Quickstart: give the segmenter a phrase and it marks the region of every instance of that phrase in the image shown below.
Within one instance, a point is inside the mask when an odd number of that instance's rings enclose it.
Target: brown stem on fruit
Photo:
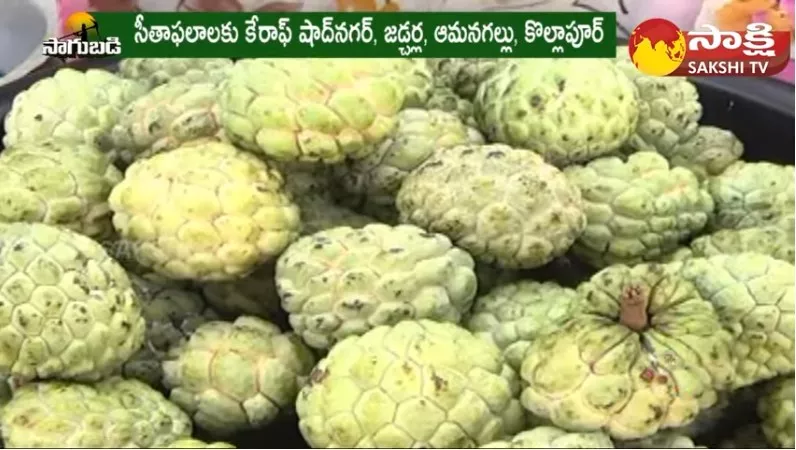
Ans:
[[[649,302],[649,295],[643,287],[639,286],[629,286],[624,288],[620,302],[620,309],[619,322],[634,331],[639,332],[643,331],[649,326],[647,309]]]

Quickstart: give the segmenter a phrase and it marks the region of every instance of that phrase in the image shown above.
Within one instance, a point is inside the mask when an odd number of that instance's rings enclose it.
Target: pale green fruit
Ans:
[[[791,374],[785,377],[772,381],[767,387],[764,396],[759,399],[757,411],[761,421],[762,432],[769,444],[777,448],[794,448],[794,396],[794,376]]]
[[[672,166],[687,168],[693,172],[702,180],[710,176],[719,175],[742,156],[744,152],[744,145],[731,131],[711,126],[700,126],[692,137],[673,146],[668,152],[658,151],[669,160]]]
[[[428,100],[425,105],[425,109],[430,110],[441,110],[452,114],[458,117],[465,125],[476,127],[477,125],[473,116],[474,111],[472,102],[459,96],[452,90],[446,87],[435,87],[431,92]]]
[[[702,236],[692,241],[690,245],[692,256],[699,257],[723,254],[733,254],[749,252],[761,253],[794,264],[794,234],[793,221],[791,220],[789,225],[778,226],[774,225],[741,229],[732,229],[720,230],[709,235]]]
[[[185,438],[183,439],[179,439],[171,443],[167,448],[173,449],[192,448],[201,448],[218,449],[222,448],[231,449],[237,448],[231,444],[224,442],[217,442],[209,443],[195,439],[191,438]]]
[[[431,60],[431,65],[434,70],[435,80],[438,85],[445,86],[449,88],[459,96],[467,100],[471,100],[475,97],[477,90],[481,83],[491,76],[500,65],[502,60],[494,58],[443,58]]]
[[[232,60],[225,58],[124,58],[119,65],[119,72],[122,77],[142,81],[152,88],[166,83],[176,78],[186,81],[206,82],[223,80],[228,74],[233,65]]]
[[[478,448],[530,449],[579,449],[583,448],[602,449],[613,449],[614,445],[610,438],[602,432],[573,432],[549,426],[541,426],[520,433],[507,440],[496,441]]]

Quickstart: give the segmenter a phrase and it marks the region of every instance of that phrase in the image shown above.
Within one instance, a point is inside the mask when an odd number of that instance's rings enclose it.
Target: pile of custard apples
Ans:
[[[642,76],[619,47],[616,59],[242,59],[126,59],[112,70],[63,68],[18,93],[6,118],[0,172],[0,431],[5,448],[223,448],[271,446],[329,448],[794,448],[794,166],[744,159],[744,145],[731,131],[702,123],[703,108],[695,85],[686,78]]]

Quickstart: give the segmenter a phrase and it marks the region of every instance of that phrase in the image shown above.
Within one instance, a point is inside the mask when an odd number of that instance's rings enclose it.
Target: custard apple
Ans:
[[[501,64],[501,60],[494,58],[443,58],[431,60],[430,63],[434,71],[435,81],[438,85],[445,86],[451,89],[459,96],[467,100],[471,100],[475,97],[478,87],[496,71]]]
[[[524,426],[524,414],[516,397],[520,388],[516,373],[505,364],[498,348],[453,324],[420,320],[400,322],[393,326],[377,326],[361,336],[352,336],[338,343],[312,371],[309,384],[302,389],[296,403],[300,432],[312,448],[471,448],[520,431]]]
[[[166,447],[171,449],[200,448],[221,449],[219,448],[232,449],[237,448],[234,446],[226,442],[217,442],[209,443],[199,440],[191,438],[183,438],[175,441]]]
[[[107,202],[111,189],[122,180],[123,175],[113,164],[108,156],[92,145],[48,141],[36,144],[24,143],[6,148],[0,154],[0,222],[36,222],[65,227],[89,237],[98,238],[111,235],[113,231],[111,220],[112,213]]]
[[[794,448],[794,396],[794,376],[791,374],[773,381],[767,387],[765,395],[759,401],[757,411],[761,421],[762,431],[770,445],[777,448]]]
[[[631,441],[619,441],[616,446],[617,448],[636,449],[683,449],[708,448],[703,446],[699,446],[689,437],[670,430],[666,430],[645,438]]]
[[[541,266],[566,252],[587,225],[580,193],[555,167],[546,163],[537,153],[500,144],[456,146],[434,154],[406,177],[397,195],[396,204],[402,221],[412,223],[433,232],[445,234],[461,247],[483,262],[507,269],[531,268]]]
[[[113,223],[121,238],[134,243],[133,253],[139,263],[166,277],[199,281],[226,281],[244,276],[257,265],[275,257],[299,234],[299,210],[284,191],[284,177],[261,160],[228,144],[212,140],[198,140],[185,144],[181,147],[134,163],[126,172],[124,180],[115,187],[109,197],[110,208],[114,211]]]
[[[233,322],[214,321],[201,325],[183,346],[169,359],[163,362],[164,383],[170,391],[170,399],[190,415],[196,425],[217,437],[226,437],[242,431],[261,428],[276,418],[280,412],[292,406],[298,392],[306,380],[314,364],[314,357],[293,333],[282,333],[276,325],[252,316],[241,316]]]
[[[221,282],[210,282],[200,284],[201,293],[209,305],[225,317],[233,319],[241,315],[247,315],[254,316],[271,321],[277,321],[281,314],[280,305],[280,300],[277,293],[274,277],[275,269],[273,263],[266,263],[258,267],[245,277],[236,280]]]
[[[655,260],[676,249],[680,243],[703,229],[708,222],[714,205],[711,197],[691,171],[680,167],[671,168],[665,158],[654,152],[640,152],[630,155],[625,162],[617,157],[603,157],[582,166],[569,166],[564,172],[570,183],[579,188],[584,200],[587,225],[583,233],[572,247],[572,253],[592,266],[600,268],[615,264],[633,264]]]
[[[509,440],[496,441],[480,447],[481,448],[526,449],[578,449],[582,448],[605,449],[613,449],[614,445],[610,438],[602,432],[572,432],[549,426],[539,426],[528,431],[524,431],[514,436]]]
[[[721,230],[711,234],[699,237],[693,240],[690,246],[692,257],[699,257],[712,256],[720,254],[733,254],[749,252],[762,253],[793,264],[795,259],[794,252],[794,234],[793,221],[790,227],[773,225],[741,229],[731,229]]]
[[[145,324],[138,298],[125,271],[105,251],[102,246],[89,238],[71,231],[42,224],[13,223],[0,225],[0,376],[9,376],[19,382],[37,379],[56,378],[83,381],[94,381],[110,374],[140,348],[144,340]]]
[[[572,289],[563,287],[553,282],[542,283],[528,280],[523,280],[500,285],[487,294],[477,298],[465,326],[477,336],[487,339],[496,344],[501,349],[508,364],[519,371],[525,353],[531,342],[540,336],[558,331],[559,327],[579,312],[581,300],[580,296]]]
[[[735,229],[755,227],[778,222],[794,215],[794,165],[780,165],[768,162],[753,162],[737,161],[719,175],[710,178],[707,183],[708,189],[716,204],[716,211],[710,225],[714,230],[723,229]]]
[[[667,158],[672,166],[684,167],[692,171],[702,180],[720,174],[739,159],[744,154],[744,145],[731,131],[711,126],[700,126],[691,138],[676,145],[667,152],[660,153]]]
[[[425,105],[425,109],[430,110],[441,110],[452,114],[459,118],[461,122],[469,126],[475,127],[477,124],[473,116],[474,111],[472,102],[459,96],[452,90],[446,87],[435,87],[431,92],[428,100]]]
[[[8,147],[25,142],[35,143],[52,139],[58,142],[95,145],[99,144],[99,137],[109,130],[117,121],[125,107],[133,100],[146,92],[147,88],[143,84],[130,80],[125,80],[114,74],[100,69],[89,69],[83,72],[70,68],[61,68],[52,76],[39,80],[15,97],[11,109],[5,117],[3,145]]]
[[[229,72],[233,65],[232,59],[224,58],[126,58],[119,62],[119,72],[121,76],[130,79],[138,80],[145,83],[152,88],[166,83],[176,78],[183,80],[196,80],[197,82],[216,81],[223,79]]]
[[[636,129],[639,113],[638,93],[634,85],[610,60],[592,59],[519,59],[500,66],[493,75],[481,84],[474,101],[474,116],[489,141],[530,149],[540,154],[548,163],[561,167],[576,163],[582,163],[618,150]]]
[[[391,325],[403,320],[424,319],[458,323],[472,305],[477,286],[472,256],[455,247],[447,237],[426,231],[411,225],[392,226],[381,224],[372,224],[361,228],[339,227],[325,230],[300,239],[287,248],[276,263],[276,283],[283,309],[288,312],[291,327],[310,347],[324,349],[351,335],[360,335],[378,325]]]
[[[192,428],[190,418],[175,405],[166,400],[162,394],[140,381],[113,377],[93,384],[69,383],[59,381],[35,382],[23,386],[16,391],[13,398],[0,412],[0,422],[5,448],[163,448],[178,439],[191,436]]]
[[[231,74],[220,95],[221,121],[228,138],[237,145],[279,161],[338,163],[347,158],[360,158],[375,150],[374,146],[390,134],[396,126],[396,116],[408,98],[417,94],[412,73],[414,69],[427,70],[425,60],[399,59],[320,59],[244,59],[237,61]],[[428,98],[416,98],[419,107]]]
[[[551,420],[555,425],[569,430],[592,431],[603,430],[616,439],[628,440],[648,437],[665,428],[681,427],[692,422],[700,411],[716,404],[718,392],[732,387],[734,372],[731,334],[725,330],[714,307],[702,297],[694,285],[661,264],[641,264],[634,266],[614,265],[599,272],[576,289],[583,299],[580,314],[562,326],[558,332],[542,336],[531,342],[521,367],[521,376],[528,383],[521,396],[523,406],[535,415]]]
[[[768,444],[762,431],[760,424],[755,423],[743,426],[735,431],[730,438],[722,440],[719,447],[723,449],[759,449],[768,448]]]

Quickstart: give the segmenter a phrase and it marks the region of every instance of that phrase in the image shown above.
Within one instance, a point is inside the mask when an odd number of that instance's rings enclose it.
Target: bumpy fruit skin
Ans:
[[[661,265],[642,264],[632,267],[617,265],[604,269],[577,288],[584,300],[580,315],[565,324],[559,332],[542,336],[531,343],[521,368],[521,375],[528,385],[522,393],[522,404],[533,414],[550,420],[558,427],[577,430],[603,430],[616,439],[641,439],[652,435],[662,429],[681,427],[693,421],[699,411],[712,406],[717,400],[717,391],[727,390],[733,382],[734,370],[731,335],[723,327],[713,306],[702,298],[694,285]]]
[[[731,131],[711,126],[700,126],[695,135],[671,148],[669,152],[661,152],[670,162],[674,166],[687,168],[696,174],[701,180],[720,174],[739,159],[744,154],[744,145]]]
[[[585,162],[618,150],[635,130],[639,113],[637,91],[633,83],[610,61],[595,59],[536,59],[532,60],[515,60],[502,65],[494,74],[481,84],[474,101],[475,116],[480,128],[490,142],[499,142],[536,151],[549,163],[561,167],[572,164]]]
[[[760,418],[763,433],[770,445],[779,448],[794,448],[794,379],[793,374],[773,381],[767,387],[765,395],[760,398],[757,409]]]
[[[83,381],[95,381],[118,369],[144,343],[145,323],[137,296],[124,269],[105,252],[101,245],[86,237],[65,229],[41,224],[13,223],[0,226],[0,343],[0,375],[12,377],[16,381],[55,378]]]
[[[737,229],[755,227],[775,223],[794,215],[794,165],[780,165],[768,162],[753,162],[737,161],[719,175],[710,178],[707,183],[708,189],[716,204],[716,211],[710,225],[714,230],[723,229]]]
[[[670,267],[696,286],[701,297],[713,304],[723,325],[733,336],[733,352],[736,358],[736,375],[734,388],[746,386],[780,375],[792,373],[794,369],[794,300],[795,270],[793,265],[766,255],[752,253],[718,255],[707,258],[694,258],[678,263],[672,263]]]
[[[360,336],[353,336],[338,343],[313,370],[309,383],[299,394],[296,404],[301,434],[310,445],[317,448],[471,448],[520,431],[524,424],[523,412],[516,398],[519,388],[515,372],[505,365],[497,347],[472,335],[454,324],[422,320],[400,322],[394,326],[379,326]]]
[[[261,428],[275,419],[281,410],[289,409],[314,365],[314,356],[293,333],[282,333],[276,325],[253,316],[241,316],[233,322],[214,321],[206,323],[198,328],[184,346],[180,347],[173,358],[163,362],[164,383],[170,391],[170,399],[190,415],[195,424],[217,437],[226,437],[242,431]]]
[[[430,61],[434,70],[435,82],[451,89],[458,95],[467,100],[472,100],[475,96],[480,84],[492,75],[501,64],[501,60],[493,58],[444,58]]]
[[[569,183],[559,170],[543,161],[539,155],[528,150],[516,149],[500,144],[456,146],[434,154],[406,177],[397,195],[396,204],[402,221],[412,223],[430,231],[444,234],[479,260],[509,269],[538,267],[563,254],[586,227],[586,220],[579,190]]]
[[[794,264],[794,233],[793,224],[791,220],[790,226],[767,226],[741,229],[737,230],[732,229],[722,230],[694,239],[690,245],[694,257],[714,256],[720,254],[733,254],[749,252],[761,253]]]
[[[19,388],[12,399],[2,410],[0,421],[2,428],[2,437],[6,448],[163,448],[175,440],[191,436],[192,428],[190,418],[175,405],[166,400],[163,395],[142,382],[114,377],[92,384],[82,384],[57,381],[32,383]]]
[[[175,449],[184,448],[201,448],[220,449],[218,448],[232,449],[237,448],[231,444],[224,442],[217,442],[209,443],[195,439],[191,438],[186,438],[184,439],[180,439],[173,442],[165,448]]]
[[[426,319],[458,323],[472,305],[477,286],[472,256],[454,246],[448,238],[440,234],[431,233],[412,225],[389,226],[382,224],[372,224],[362,228],[340,227],[325,230],[300,239],[287,248],[276,263],[276,283],[283,309],[288,312],[291,327],[310,347],[326,349],[350,335],[361,335],[376,326],[394,324],[401,320]]]
[[[280,300],[277,293],[274,277],[275,264],[268,263],[260,266],[244,278],[230,281],[202,283],[200,286],[202,295],[211,307],[227,318],[233,319],[241,315],[249,315],[276,322],[280,314]]]
[[[557,449],[592,448],[613,449],[614,445],[610,438],[602,432],[572,432],[549,426],[540,426],[531,430],[522,432],[514,436],[509,440],[496,441],[479,448],[526,449]]]
[[[465,124],[476,128],[477,124],[473,116],[474,111],[472,102],[459,96],[452,90],[446,87],[435,87],[431,92],[428,100],[425,105],[425,109],[430,110],[441,110],[452,114],[456,116]]]
[[[622,441],[618,443],[617,448],[650,449],[679,449],[708,448],[703,446],[697,446],[691,438],[673,431],[663,431],[649,437],[637,440],[627,441]]]
[[[220,96],[221,118],[226,135],[235,144],[278,161],[338,163],[345,158],[361,158],[373,150],[375,145],[389,135],[396,125],[396,116],[413,90],[409,77],[414,67],[426,68],[423,60],[398,59],[244,59],[237,62]]]
[[[104,70],[92,69],[83,72],[70,68],[62,68],[52,76],[38,81],[15,97],[11,109],[5,118],[3,143],[6,148],[22,142],[39,142],[52,139],[61,142],[96,145],[99,137],[111,128],[117,121],[123,109],[133,100],[146,92],[146,87],[140,83],[130,80],[126,80]]]
[[[187,80],[207,81],[219,79],[230,70],[233,64],[232,60],[224,58],[200,58],[196,59],[186,58],[126,58],[119,62],[119,74],[126,78],[142,81],[152,88],[166,83],[176,78]]]
[[[581,190],[588,224],[585,230],[572,247],[573,253],[592,266],[603,267],[613,264],[634,264],[657,259],[676,249],[680,243],[704,228],[707,224],[714,205],[711,197],[691,171],[683,168],[671,168],[665,158],[655,152],[640,152],[630,155],[625,162],[617,157],[603,157],[582,166],[569,166],[564,172],[570,182]]]
[[[106,200],[112,189],[124,177],[105,153],[90,145],[55,142],[50,141],[37,144],[24,143],[4,149],[0,155],[0,222],[36,222],[65,227],[87,236],[100,238],[112,234],[111,211]]]
[[[485,295],[477,298],[465,326],[476,335],[494,342],[502,350],[506,360],[515,370],[519,370],[527,349],[532,341],[540,336],[558,331],[559,327],[578,312],[581,301],[580,296],[572,289],[566,288],[552,282],[521,281],[500,285]]]
[[[223,281],[243,277],[258,264],[273,258],[299,235],[299,211],[285,192],[283,177],[261,160],[228,144],[213,140],[191,141],[177,149],[137,161],[126,170],[125,179],[113,189],[109,198],[110,207],[114,212],[113,223],[122,238],[134,244],[133,253],[139,263],[166,277],[199,281]]]

